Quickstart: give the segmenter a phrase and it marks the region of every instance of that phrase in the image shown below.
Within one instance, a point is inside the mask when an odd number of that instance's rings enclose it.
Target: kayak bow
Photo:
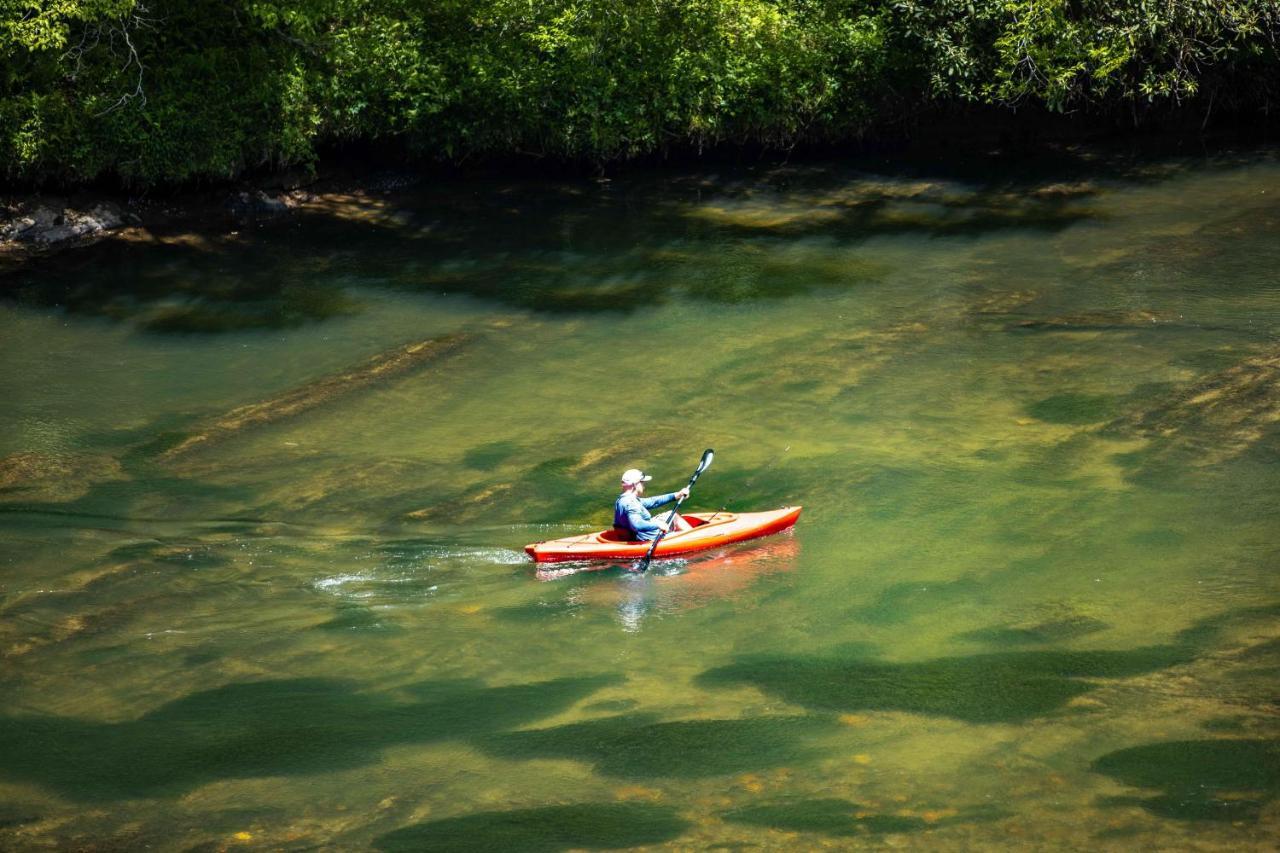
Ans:
[[[742,513],[719,512],[709,513],[686,513],[682,516],[693,526],[690,530],[670,533],[659,542],[654,552],[653,557],[665,557],[712,548],[723,545],[769,535],[793,527],[803,507],[795,506],[770,511]],[[609,529],[602,531],[531,544],[524,549],[535,562],[555,562],[572,560],[639,559],[644,557],[652,542],[628,539],[621,531]]]

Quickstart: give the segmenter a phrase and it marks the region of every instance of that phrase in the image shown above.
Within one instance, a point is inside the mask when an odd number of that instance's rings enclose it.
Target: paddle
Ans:
[[[686,489],[691,490],[699,477],[710,465],[714,456],[714,450],[708,449],[703,453],[698,466],[688,483]],[[646,571],[650,563],[657,545],[668,532],[664,530],[654,539],[648,551],[635,571],[642,572]],[[668,530],[672,523],[680,505],[686,498],[677,499],[676,505],[667,516],[666,523]]]

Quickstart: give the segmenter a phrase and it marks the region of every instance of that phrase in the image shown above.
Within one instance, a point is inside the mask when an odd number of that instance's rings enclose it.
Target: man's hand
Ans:
[[[689,496],[690,492],[689,488],[686,486],[679,491],[675,493],[676,500],[681,501],[685,499]]]

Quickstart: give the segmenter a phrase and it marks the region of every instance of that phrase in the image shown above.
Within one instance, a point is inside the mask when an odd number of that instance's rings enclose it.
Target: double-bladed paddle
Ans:
[[[715,453],[712,449],[706,449],[703,454],[697,468],[688,483],[686,489],[690,491],[700,476],[710,465]],[[662,530],[653,541],[644,558],[635,570],[640,573],[647,570],[657,546],[668,530]],[[669,530],[680,505],[688,497],[677,500],[676,505],[667,516],[666,525]]]

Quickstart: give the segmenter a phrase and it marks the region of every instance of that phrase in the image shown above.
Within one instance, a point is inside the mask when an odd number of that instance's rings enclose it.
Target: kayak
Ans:
[[[654,558],[673,556],[769,535],[793,527],[803,507],[795,506],[770,511],[737,513],[723,511],[708,513],[683,513],[683,517],[693,526],[690,530],[670,533],[662,538],[654,552]],[[535,562],[555,562],[573,560],[624,559],[642,559],[648,551],[652,542],[632,540],[627,533],[613,529],[526,545],[525,550]]]

